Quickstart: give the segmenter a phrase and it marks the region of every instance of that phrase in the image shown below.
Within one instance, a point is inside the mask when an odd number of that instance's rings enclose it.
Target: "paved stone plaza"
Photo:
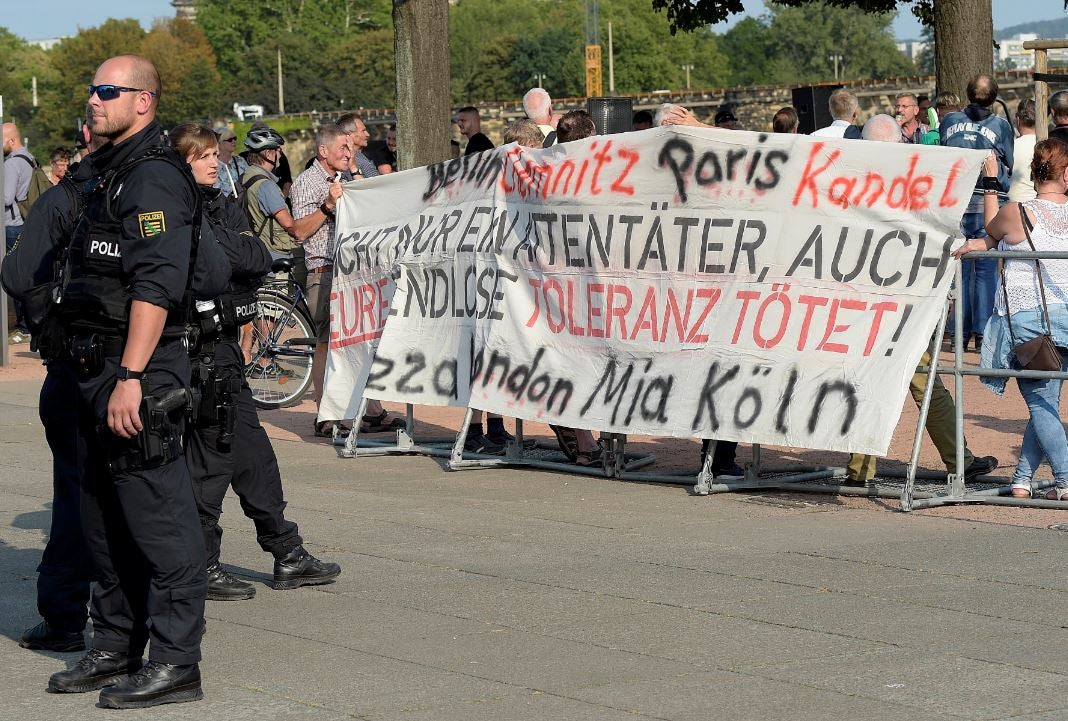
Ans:
[[[555,721],[579,719],[947,721],[953,719],[1068,720],[1067,533],[1049,527],[1068,522],[1068,514],[1047,510],[957,507],[903,515],[892,501],[762,493],[694,497],[678,486],[632,483],[527,470],[446,472],[439,460],[421,457],[340,460],[326,443],[310,439],[311,415],[307,407],[267,414],[286,482],[289,510],[315,554],[344,565],[343,576],[333,585],[282,592],[267,587],[271,566],[232,496],[226,504],[223,561],[258,587],[254,601],[209,604],[204,653],[205,701],[133,712],[98,710],[95,695],[48,695],[47,677],[79,656],[23,651],[14,639],[36,621],[34,574],[50,521],[50,460],[35,410],[40,373],[0,373],[0,421],[5,452],[0,477],[0,720],[20,721],[114,717],[156,719]],[[1016,447],[1000,448],[1004,463]]]

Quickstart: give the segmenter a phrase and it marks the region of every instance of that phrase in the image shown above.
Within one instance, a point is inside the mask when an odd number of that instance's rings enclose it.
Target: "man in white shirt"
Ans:
[[[523,97],[523,108],[527,118],[537,124],[546,140],[542,147],[547,147],[556,144],[556,124],[559,120],[559,116],[554,117],[552,110],[551,97],[543,88],[537,87],[529,90]]]
[[[857,115],[859,105],[856,95],[843,88],[839,88],[832,93],[828,102],[829,111],[834,120],[831,125],[818,129],[812,133],[812,137],[822,137],[860,139],[859,129],[853,124]]]
[[[1016,127],[1020,134],[1014,141],[1014,162],[1008,195],[1009,202],[1020,202],[1036,198],[1036,193],[1030,168],[1037,140],[1035,124],[1035,99],[1025,99],[1020,101],[1015,118]]]

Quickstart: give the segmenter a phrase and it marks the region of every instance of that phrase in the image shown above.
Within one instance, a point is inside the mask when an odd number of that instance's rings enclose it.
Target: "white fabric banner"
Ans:
[[[910,380],[936,326],[953,273],[951,251],[985,152],[958,149],[693,128],[659,128],[531,150],[510,145],[453,161],[348,184],[339,209],[328,372],[320,419],[353,418],[363,394],[383,400],[477,408],[510,416],[588,429],[659,436],[704,437],[776,445],[886,454]]]

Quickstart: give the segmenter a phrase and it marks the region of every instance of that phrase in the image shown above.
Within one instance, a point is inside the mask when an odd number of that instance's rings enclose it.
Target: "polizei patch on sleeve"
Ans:
[[[152,237],[160,234],[166,232],[164,212],[160,211],[138,214],[138,220],[142,237],[145,238]]]

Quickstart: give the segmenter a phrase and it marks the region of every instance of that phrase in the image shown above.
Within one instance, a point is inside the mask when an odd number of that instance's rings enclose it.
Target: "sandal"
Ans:
[[[1062,501],[1068,500],[1068,487],[1058,487],[1056,486],[1049,489],[1044,496],[1045,500]]]
[[[605,459],[604,448],[599,444],[593,451],[580,451],[577,456],[574,462],[579,467],[603,467]]]
[[[573,428],[550,424],[549,428],[554,432],[560,448],[570,462],[575,463],[580,453],[578,445],[577,436]]]
[[[398,430],[407,428],[407,424],[405,419],[398,417],[389,418],[388,411],[384,410],[377,416],[363,416],[362,419],[360,433],[378,433]]]
[[[1015,498],[1030,499],[1032,496],[1032,492],[1030,484],[1025,482],[1016,482],[1011,485],[1010,492],[1011,497]]]
[[[317,437],[328,437],[332,438],[334,435],[334,428],[337,427],[338,431],[338,437],[345,438],[350,434],[350,428],[338,421],[316,421],[314,424],[314,435]]]

